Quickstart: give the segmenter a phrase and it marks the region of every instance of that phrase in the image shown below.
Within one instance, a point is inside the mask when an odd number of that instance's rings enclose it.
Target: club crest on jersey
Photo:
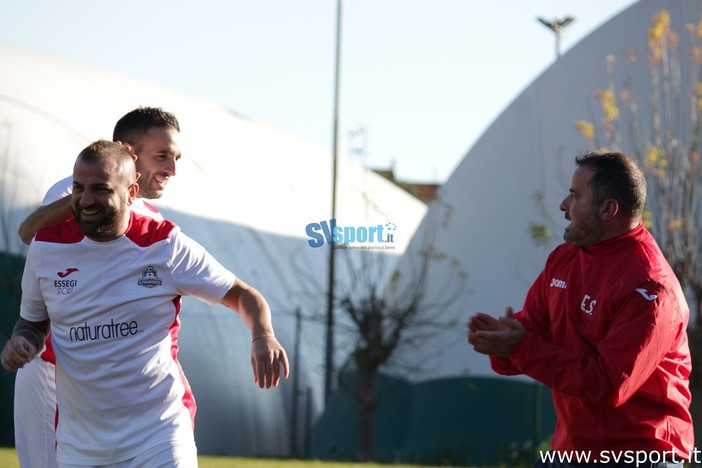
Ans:
[[[142,278],[138,281],[138,285],[146,287],[151,288],[162,285],[162,280],[158,277],[157,272],[152,266],[148,266],[142,273]]]

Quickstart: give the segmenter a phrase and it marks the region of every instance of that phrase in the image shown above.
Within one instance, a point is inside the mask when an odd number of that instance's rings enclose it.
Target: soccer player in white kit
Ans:
[[[162,221],[162,215],[144,200],[160,198],[169,179],[176,175],[176,162],[182,157],[179,145],[180,126],[176,117],[171,113],[156,107],[139,107],[122,116],[116,123],[113,134],[113,140],[122,142],[137,159],[136,166],[139,177],[140,191],[130,209]],[[49,340],[48,346],[32,361],[19,370],[16,377],[14,407],[15,444],[20,466],[24,468],[41,467],[56,468],[56,439],[55,434],[56,410],[54,354]],[[29,245],[37,230],[64,220],[72,216],[70,205],[70,195],[72,191],[72,175],[53,185],[46,194],[41,206],[27,217],[20,226],[18,234],[25,244]],[[194,398],[189,392],[191,413],[194,419],[196,406]],[[179,324],[175,322],[173,330],[176,337]],[[173,345],[177,352],[177,341]]]
[[[22,284],[23,294],[18,322],[0,357],[4,368],[12,372],[33,358],[42,346],[49,323],[56,357],[56,385],[59,414],[57,430],[59,466],[152,466],[197,467],[197,456],[190,414],[182,399],[185,391],[178,364],[171,351],[172,344],[171,325],[179,314],[181,294],[191,294],[209,303],[218,302],[239,313],[252,334],[252,363],[255,381],[262,389],[278,385],[281,375],[288,376],[288,363],[285,351],[275,337],[270,310],[262,295],[219,264],[204,248],[183,234],[175,224],[146,217],[128,209],[137,193],[136,172],[129,153],[118,143],[98,141],[83,150],[76,161],[71,204],[75,218],[39,231],[29,248]]]

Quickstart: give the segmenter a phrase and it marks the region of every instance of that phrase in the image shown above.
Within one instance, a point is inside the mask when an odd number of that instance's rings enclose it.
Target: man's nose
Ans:
[[[95,199],[90,192],[86,190],[80,196],[79,202],[79,206],[89,206],[93,204],[95,200]]]
[[[176,163],[175,159],[170,159],[166,165],[165,169],[169,176],[175,176],[176,174]]]
[[[567,212],[568,210],[568,203],[567,205],[568,198],[565,198],[560,204],[559,209],[562,211]]]

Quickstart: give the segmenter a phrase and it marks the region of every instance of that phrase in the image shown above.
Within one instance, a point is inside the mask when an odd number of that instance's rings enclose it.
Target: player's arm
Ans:
[[[71,196],[66,196],[49,204],[40,206],[26,217],[18,229],[18,234],[23,243],[29,245],[38,230],[45,227],[61,222],[69,218],[72,214],[70,203]]]
[[[271,312],[268,304],[260,292],[239,279],[236,279],[233,285],[225,295],[221,302],[225,306],[235,311],[240,315],[252,334],[252,351],[251,358],[255,382],[262,388],[270,388],[278,385],[282,366],[284,378],[288,378],[289,366],[285,350],[276,338],[272,324]]]
[[[526,374],[552,388],[587,401],[616,407],[625,403],[649,378],[670,352],[685,333],[687,321],[673,291],[665,290],[654,284],[648,283],[643,286],[647,296],[635,291],[619,308],[615,316],[608,324],[606,334],[591,352],[567,348],[543,341],[541,337],[533,333],[526,333],[510,357],[513,363]]]
[[[49,319],[38,322],[32,322],[20,317],[15,326],[10,340],[6,343],[0,356],[2,365],[7,371],[14,372],[19,368],[23,367],[27,362],[31,361],[41,349],[49,331]]]

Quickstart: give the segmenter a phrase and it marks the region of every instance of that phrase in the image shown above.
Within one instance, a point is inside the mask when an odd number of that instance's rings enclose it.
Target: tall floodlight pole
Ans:
[[[335,245],[333,241],[329,246],[328,287],[326,331],[326,352],[324,396],[325,406],[329,401],[334,370],[334,316],[335,256]],[[337,175],[338,141],[339,100],[340,68],[342,0],[337,0],[336,44],[335,59],[333,123],[332,174],[331,215],[331,220],[336,218],[336,197]]]
[[[574,21],[573,17],[568,16],[562,19],[555,19],[551,21],[546,20],[540,17],[536,17],[538,21],[545,26],[555,33],[556,39],[556,44],[555,48],[556,54],[556,59],[560,58],[561,54],[560,46],[560,42],[562,29]]]

